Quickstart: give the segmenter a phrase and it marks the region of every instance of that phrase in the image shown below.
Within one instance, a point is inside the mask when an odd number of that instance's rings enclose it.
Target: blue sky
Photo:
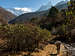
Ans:
[[[39,9],[40,7],[41,6],[47,4],[50,0],[0,0],[0,6],[6,8],[12,8],[17,7],[22,8],[26,7],[24,8],[29,8],[33,10],[34,11]],[[55,4],[60,1],[65,1],[63,0],[52,0],[53,1],[52,4]]]

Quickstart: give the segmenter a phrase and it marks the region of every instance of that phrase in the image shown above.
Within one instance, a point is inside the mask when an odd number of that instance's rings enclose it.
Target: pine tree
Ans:
[[[52,18],[56,17],[59,12],[59,11],[56,7],[52,7],[49,11],[48,17],[52,17]]]

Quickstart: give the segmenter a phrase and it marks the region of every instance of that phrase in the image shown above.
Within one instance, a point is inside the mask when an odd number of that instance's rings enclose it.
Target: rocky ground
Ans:
[[[28,53],[30,52],[24,52],[22,51],[16,54],[12,54],[6,53],[1,56],[26,56],[24,55],[33,56],[46,56],[57,55],[57,48],[55,44],[50,44],[46,45],[43,49],[43,50],[38,49],[40,50],[37,52]],[[60,50],[60,54],[59,52],[58,56],[67,56],[67,52],[64,52],[65,48],[63,44],[61,44],[60,48],[61,46]]]

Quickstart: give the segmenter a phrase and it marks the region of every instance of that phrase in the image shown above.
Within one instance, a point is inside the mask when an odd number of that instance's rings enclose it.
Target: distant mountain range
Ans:
[[[25,13],[31,12],[31,9],[25,8],[8,8],[5,10],[9,11],[14,14],[18,16]]]
[[[13,9],[15,8],[8,8],[7,10],[14,14],[18,16],[19,15],[23,14],[24,12],[24,11]]]
[[[41,7],[42,9],[37,10],[39,11],[29,13],[25,13],[21,15],[10,21],[8,22],[11,23],[15,23],[20,22],[18,23],[23,23],[28,20],[32,18],[41,18],[47,15],[49,11],[50,8],[48,6],[48,8],[45,6],[47,8]],[[54,6],[60,10],[66,8],[67,8],[67,2],[66,1],[62,1],[60,2]],[[52,6],[50,5],[49,3],[50,7]],[[43,9],[44,9],[44,10],[43,11]]]
[[[7,8],[7,10],[18,16],[22,14],[31,12],[33,11],[26,9],[28,8],[21,8],[15,9],[17,8]],[[47,3],[49,4],[43,5],[37,10],[37,12],[42,11],[44,11],[50,9],[52,7],[52,3],[51,2]],[[67,1],[62,1],[60,2],[55,5],[55,7],[59,9],[66,8],[67,6]],[[27,10],[27,11],[26,12],[26,10]]]
[[[57,7],[55,8],[62,9],[67,7],[67,1],[62,1],[58,3],[54,6]],[[46,5],[41,6],[39,10],[37,11],[42,11],[50,9],[52,6],[51,2],[50,2]]]

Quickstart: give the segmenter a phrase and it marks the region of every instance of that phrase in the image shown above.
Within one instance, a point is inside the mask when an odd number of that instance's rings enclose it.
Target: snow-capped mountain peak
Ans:
[[[16,7],[14,8],[7,8],[7,10],[18,16],[25,13],[32,12],[32,9],[28,8],[20,8]]]
[[[60,8],[62,9],[64,6],[64,9],[67,5],[68,0],[64,0],[66,1],[61,1],[56,4],[57,5],[52,5],[52,4],[51,0],[48,4],[44,5],[42,5],[38,11],[44,11],[49,9],[53,6],[57,7],[57,8],[61,6],[59,5],[64,5]]]
[[[47,3],[49,4],[43,5],[42,5],[38,11],[42,11],[47,10],[52,7],[52,2],[51,1]]]

